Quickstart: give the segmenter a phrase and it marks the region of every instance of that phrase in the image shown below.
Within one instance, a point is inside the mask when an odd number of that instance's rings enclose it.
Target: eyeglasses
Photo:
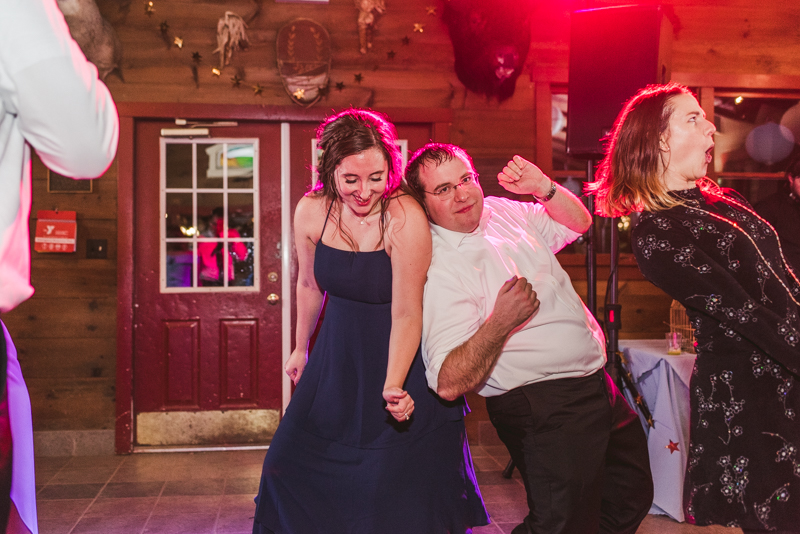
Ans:
[[[479,174],[475,173],[471,173],[462,177],[456,185],[444,185],[438,188],[434,192],[425,191],[425,193],[432,195],[439,200],[444,201],[451,199],[454,195],[457,187],[468,188],[474,186],[477,182]]]

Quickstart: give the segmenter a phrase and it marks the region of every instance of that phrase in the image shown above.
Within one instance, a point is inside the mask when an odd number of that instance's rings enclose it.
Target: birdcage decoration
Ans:
[[[670,332],[677,332],[681,334],[681,348],[683,352],[691,353],[695,353],[695,341],[693,328],[688,319],[685,307],[676,300],[673,300],[670,309]]]

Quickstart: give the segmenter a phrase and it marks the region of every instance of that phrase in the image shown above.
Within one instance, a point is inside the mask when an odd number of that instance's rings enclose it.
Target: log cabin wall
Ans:
[[[277,3],[273,1],[153,0],[154,13],[146,15],[143,1],[98,0],[101,10],[117,31],[123,47],[122,78],[112,73],[106,81],[117,102],[147,102],[294,106],[277,73],[275,43],[278,30],[295,17],[308,17],[322,24],[330,34],[332,53],[329,93],[314,106],[330,111],[351,105],[381,108],[451,108],[450,140],[464,147],[473,157],[489,194],[493,177],[511,155],[520,154],[548,170],[552,167],[550,140],[550,95],[567,86],[570,12],[576,9],[630,4],[626,1],[534,0],[531,50],[513,96],[502,103],[466,91],[453,72],[453,49],[441,16],[444,0],[387,0],[386,12],[377,19],[372,50],[364,56],[358,52],[357,13],[352,0],[330,0],[329,4]],[[32,399],[35,430],[113,429],[116,319],[116,164],[85,194],[47,193],[45,167],[35,160],[32,228],[38,209],[76,210],[78,214],[78,251],[73,254],[33,254],[32,279],[37,291],[34,297],[3,317],[16,343]],[[800,4],[791,0],[755,3],[748,0],[669,0],[639,3],[667,5],[675,28],[672,65],[673,79],[704,90],[702,100],[713,99],[713,87],[800,90]],[[637,276],[636,266],[629,266],[619,294],[624,308],[622,337],[655,337],[665,330],[670,299]],[[231,63],[216,77],[211,68],[219,66],[215,33],[217,21],[227,11],[236,12],[247,21],[248,49],[234,52]],[[86,239],[107,239],[108,259],[86,259]],[[586,282],[580,264],[567,265],[580,293],[585,294]],[[600,268],[598,290],[601,302],[606,277]],[[231,80],[236,74],[243,80],[236,88]],[[175,37],[182,39],[182,48],[175,46]]]

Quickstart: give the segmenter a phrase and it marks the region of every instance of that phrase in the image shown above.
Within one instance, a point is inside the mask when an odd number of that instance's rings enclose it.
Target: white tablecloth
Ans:
[[[626,356],[633,379],[653,418],[654,428],[650,428],[643,416],[639,413],[647,438],[654,485],[654,500],[650,513],[668,515],[678,521],[684,521],[682,502],[683,483],[689,443],[690,403],[689,384],[695,361],[695,354],[667,355],[665,339],[655,340],[619,340],[619,348]],[[629,391],[625,390],[625,395],[632,407],[639,411]]]

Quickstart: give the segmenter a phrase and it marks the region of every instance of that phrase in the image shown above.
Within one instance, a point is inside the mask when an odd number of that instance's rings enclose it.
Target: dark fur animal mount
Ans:
[[[444,3],[443,21],[447,24],[455,55],[455,71],[460,81],[471,91],[503,101],[513,95],[516,81],[524,67],[530,45],[532,0],[451,0]]]
[[[57,0],[58,6],[63,13],[71,34],[83,52],[87,59],[97,67],[100,79],[104,80],[112,72],[116,72],[122,80],[121,68],[122,48],[120,41],[115,31],[109,22],[103,18],[94,0]]]

